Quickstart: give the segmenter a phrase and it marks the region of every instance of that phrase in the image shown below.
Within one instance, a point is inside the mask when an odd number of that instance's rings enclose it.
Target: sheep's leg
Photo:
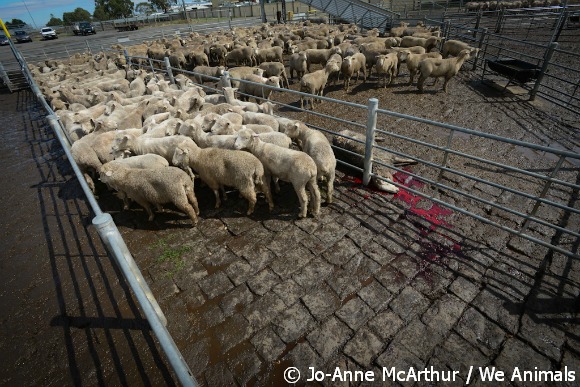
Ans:
[[[262,180],[262,184],[259,184],[258,188],[259,188],[261,192],[263,192],[266,197],[269,207],[269,211],[273,211],[274,205],[273,200],[270,188],[271,181],[271,177],[269,174],[265,173],[263,178]]]
[[[446,76],[445,79],[443,86],[443,90],[446,94],[448,91],[448,83],[451,78],[451,76]]]
[[[300,96],[300,105],[301,109],[304,109],[304,96]]]
[[[311,195],[310,208],[311,212],[315,218],[320,214],[320,207],[321,201],[320,192],[317,183],[317,179],[314,175],[307,184],[308,189]]]
[[[327,193],[326,202],[327,204],[331,204],[333,200],[334,183],[335,177],[335,171],[331,171],[328,176],[326,176]]]
[[[409,69],[409,76],[410,74],[409,85],[411,85],[412,84],[416,73],[416,70],[413,70]]]
[[[220,197],[219,193],[219,189],[213,189],[213,191],[216,201],[215,208],[219,208],[221,205]]]
[[[300,209],[299,218],[304,218],[307,216],[308,196],[307,194],[304,186],[300,187],[295,186],[294,184],[294,188],[299,200],[300,204]]]
[[[245,198],[248,202],[248,208],[247,215],[251,215],[253,213],[257,199],[256,200],[256,195],[254,185],[247,187],[240,188],[240,192],[241,196]]]
[[[422,93],[423,92],[423,88],[426,77],[423,76],[423,74],[421,74],[417,82],[417,86],[418,90]]]
[[[144,208],[149,216],[148,215],[148,220],[151,221],[155,220],[154,219],[154,212],[152,211],[150,203],[140,198],[139,199],[135,199],[136,202]]]
[[[220,189],[223,197],[223,201],[227,201],[227,193],[224,186],[222,185],[220,185]]]
[[[196,211],[189,202],[192,200],[189,198],[189,194],[190,193],[186,192],[187,196],[181,197],[177,199],[174,203],[177,208],[184,212],[189,216],[192,221],[192,227],[193,227],[197,224],[198,220],[196,213]]]
[[[192,187],[191,190],[187,188],[186,189],[186,194],[188,201],[193,207],[196,215],[199,215],[199,209],[198,202]]]

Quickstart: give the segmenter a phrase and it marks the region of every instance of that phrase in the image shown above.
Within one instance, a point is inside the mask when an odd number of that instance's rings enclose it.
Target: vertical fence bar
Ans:
[[[375,132],[377,119],[378,99],[374,98],[368,99],[368,114],[366,134],[364,163],[363,182],[364,186],[369,184],[372,171],[373,148],[375,137]]]
[[[544,56],[544,58],[540,72],[532,90],[531,89],[529,101],[535,100],[535,98],[545,73],[549,65],[555,49],[559,46],[557,42],[550,43]]]
[[[167,73],[171,83],[175,85],[175,81],[174,77],[169,59],[166,55],[164,58],[164,61]]]
[[[125,57],[126,63],[126,64],[128,67],[130,69],[132,65],[131,58],[130,58],[127,50],[125,48],[123,51]]]
[[[542,191],[538,197],[538,199],[543,199],[546,195],[552,184],[553,183],[551,179],[555,178],[561,167],[566,157],[561,155],[554,169],[550,174],[550,180],[546,181],[546,182]],[[529,225],[529,219],[535,216],[541,204],[540,200],[536,200],[536,202],[531,212],[526,216],[523,224],[518,234],[519,235],[525,232]]]
[[[477,14],[476,21],[474,28],[473,35],[474,40],[476,38],[477,34],[480,24],[482,15],[482,11],[480,10],[479,9]]]
[[[568,18],[568,11],[564,11],[562,12],[561,12],[555,28],[555,31],[551,39],[552,42],[556,42],[558,41],[563,28]]]
[[[154,68],[153,63],[150,57],[148,60],[151,70],[154,75],[157,81],[158,80],[160,79],[158,78]]]
[[[456,130],[451,130],[448,137],[446,147],[445,145],[444,151],[444,155],[442,163],[442,167],[447,168],[448,156],[449,155],[448,151],[451,147],[452,141],[455,131]],[[442,168],[441,171],[443,171]]]
[[[481,30],[481,36],[478,43],[478,51],[475,58],[474,57],[474,62],[472,68],[472,70],[476,70],[478,58],[481,57],[483,57],[485,61],[485,55],[481,56],[480,53],[483,46],[484,40],[487,35],[488,29],[486,28],[484,28],[482,32]]]

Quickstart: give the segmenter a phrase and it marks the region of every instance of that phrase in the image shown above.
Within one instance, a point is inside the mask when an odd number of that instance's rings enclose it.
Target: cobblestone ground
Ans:
[[[145,220],[145,215],[118,213],[114,217],[136,255],[170,321],[169,329],[199,381],[210,386],[234,385],[280,385],[286,367],[298,367],[303,378],[310,374],[309,367],[331,374],[337,367],[343,371],[373,371],[376,377],[374,384],[382,384],[384,368],[404,371],[428,368],[439,372],[456,371],[454,383],[431,383],[423,377],[416,385],[464,385],[471,366],[475,367],[470,383],[481,384],[478,367],[493,367],[506,373],[505,385],[531,385],[510,377],[516,370],[579,371],[578,319],[579,260],[552,253],[531,243],[517,243],[510,235],[403,191],[394,196],[363,189],[352,177],[340,173],[337,179],[335,202],[322,208],[320,219],[295,220],[298,204],[291,186],[284,186],[274,213],[268,215],[264,200],[259,201],[255,216],[247,217],[242,200],[230,200],[221,210],[212,209],[213,199],[199,188],[202,218],[196,229],[187,228],[187,219],[176,221],[175,214],[162,214],[154,226],[155,232],[131,229]],[[396,178],[410,186],[414,182],[399,173]],[[399,384],[389,376],[387,384]],[[322,383],[335,385],[328,378]]]

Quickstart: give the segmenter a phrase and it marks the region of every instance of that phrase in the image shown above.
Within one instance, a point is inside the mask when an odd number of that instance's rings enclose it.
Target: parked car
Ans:
[[[73,33],[76,35],[81,35],[96,34],[96,30],[95,30],[93,25],[89,22],[78,22],[73,25]]]
[[[52,39],[56,39],[59,37],[58,36],[55,30],[50,27],[43,27],[40,32],[42,37],[45,40]]]
[[[14,31],[12,35],[16,41],[17,43],[32,42],[32,38],[30,36],[26,31],[22,30],[16,30],[18,31]]]
[[[4,35],[0,35],[0,46],[7,45],[9,44],[8,38]]]

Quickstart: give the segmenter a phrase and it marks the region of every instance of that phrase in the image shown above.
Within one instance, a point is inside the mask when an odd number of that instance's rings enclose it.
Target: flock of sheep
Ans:
[[[465,9],[467,12],[484,11],[492,11],[504,9],[515,9],[524,8],[557,6],[561,5],[561,0],[513,0],[503,1],[496,0],[494,1],[470,1],[465,4]]]
[[[300,121],[277,116],[268,98],[271,90],[261,85],[288,86],[283,53],[288,52],[290,75],[299,75],[301,91],[321,95],[329,77],[341,74],[348,89],[351,77],[362,71],[364,79],[373,68],[387,85],[398,73],[400,64],[406,62],[412,77],[419,72],[419,91],[427,77],[445,77],[445,85],[475,49],[460,41],[446,41],[441,53],[428,52],[441,40],[437,32],[420,25],[415,27],[405,25],[392,29],[392,37],[380,38],[375,30],[362,33],[354,25],[328,26],[305,26],[264,26],[201,36],[193,32],[187,39],[177,37],[126,48],[130,54],[143,60],[166,55],[176,68],[193,70],[195,76],[177,75],[171,84],[161,72],[153,73],[127,63],[123,54],[77,55],[65,62],[47,61],[39,66],[29,65],[36,81],[50,103],[73,142],[71,152],[94,193],[94,174],[122,199],[127,209],[131,199],[146,209],[151,221],[154,217],[153,207],[172,203],[196,224],[199,210],[193,184],[197,175],[214,193],[216,209],[226,197],[225,187],[235,188],[248,203],[247,215],[253,214],[257,199],[256,192],[263,192],[270,211],[275,206],[270,183],[279,191],[278,180],[291,182],[300,202],[299,218],[319,214],[321,202],[320,181],[326,203],[332,203],[336,163],[336,156],[326,136]],[[359,144],[347,138],[360,138],[349,132],[346,137],[336,136],[333,145],[363,154]],[[208,95],[200,84],[219,76],[218,93]],[[395,193],[398,189],[384,180],[374,179],[379,189]],[[395,164],[413,162],[386,155],[382,159]],[[387,180],[392,178],[390,171],[385,168],[380,172]],[[223,76],[226,64],[239,66],[228,69],[229,77]],[[362,164],[362,157],[356,157],[352,164]],[[311,65],[323,66],[320,70],[312,70]],[[248,101],[252,95],[257,102]]]

